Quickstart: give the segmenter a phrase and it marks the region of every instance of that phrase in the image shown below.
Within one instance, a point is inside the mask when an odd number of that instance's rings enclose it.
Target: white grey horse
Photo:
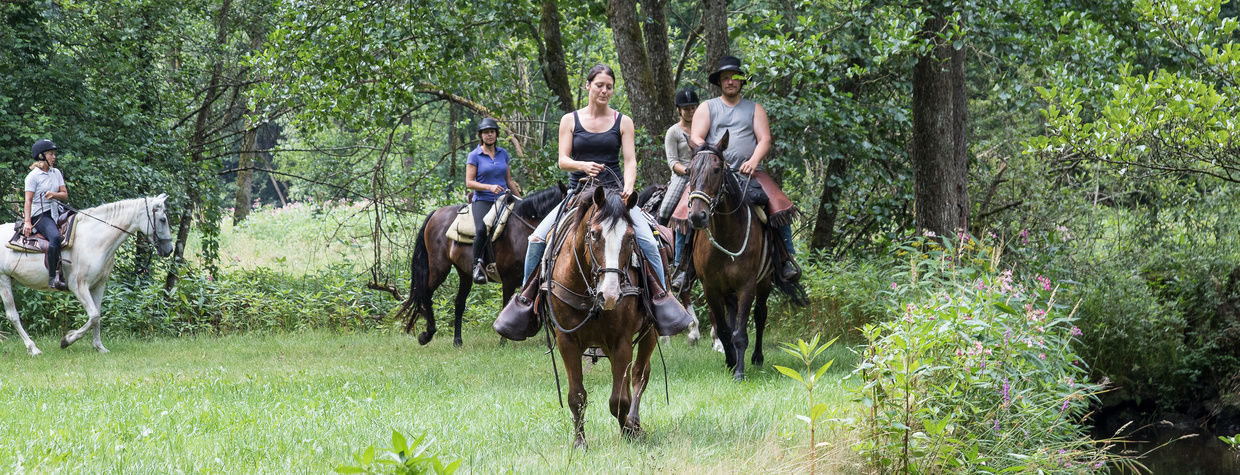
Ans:
[[[66,347],[81,338],[93,327],[93,347],[101,353],[109,352],[101,343],[100,332],[101,304],[109,276],[115,264],[115,253],[129,235],[139,232],[145,234],[156,247],[161,258],[170,255],[174,247],[166,212],[166,193],[158,196],[123,200],[83,210],[79,213],[72,246],[62,251],[62,269],[69,289],[85,307],[88,317],[87,323],[80,328],[68,332],[61,341],[61,348]],[[24,329],[15,306],[12,285],[14,281],[34,290],[51,290],[48,286],[48,272],[42,254],[18,252],[0,245],[0,297],[3,301],[7,317],[22,339],[31,356],[42,354]]]

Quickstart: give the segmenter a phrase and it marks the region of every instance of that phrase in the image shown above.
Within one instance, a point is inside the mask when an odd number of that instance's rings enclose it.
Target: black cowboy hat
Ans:
[[[722,72],[729,71],[734,71],[741,75],[745,74],[740,65],[741,63],[740,59],[734,56],[727,55],[720,58],[718,62],[718,67],[716,71],[711,73],[708,77],[710,83],[720,87],[719,79]]]
[[[489,118],[485,118],[479,123],[477,131],[479,134],[484,131],[489,129],[493,129],[498,132],[500,128],[496,120],[488,117]]]
[[[701,104],[698,96],[694,90],[690,88],[686,88],[677,92],[675,96],[675,107],[681,107]]]

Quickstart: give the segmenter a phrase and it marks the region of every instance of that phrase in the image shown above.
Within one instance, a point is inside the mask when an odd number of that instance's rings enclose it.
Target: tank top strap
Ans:
[[[614,122],[613,126],[609,131],[620,131],[620,126],[622,115],[619,111],[616,111],[614,117]]]
[[[585,130],[580,120],[578,115],[578,111],[575,110],[572,112],[573,116],[575,125],[574,126],[574,133],[586,131]]]

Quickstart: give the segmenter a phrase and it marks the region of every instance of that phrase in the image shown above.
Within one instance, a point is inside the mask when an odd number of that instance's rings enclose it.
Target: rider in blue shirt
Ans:
[[[494,259],[490,254],[490,234],[482,219],[505,190],[510,190],[519,195],[520,188],[512,178],[509,166],[510,157],[507,151],[497,145],[498,140],[499,126],[494,118],[484,118],[478,126],[479,146],[468,154],[466,169],[466,187],[474,191],[471,206],[471,211],[475,226],[475,234],[473,248],[474,264],[472,277],[475,283],[482,284],[487,282],[485,266]]]

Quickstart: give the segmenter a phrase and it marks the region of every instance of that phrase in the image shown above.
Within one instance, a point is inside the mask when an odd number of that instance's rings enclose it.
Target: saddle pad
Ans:
[[[476,233],[472,213],[472,206],[467,205],[461,208],[452,224],[448,226],[445,236],[454,241],[464,244],[472,244]],[[505,204],[493,206],[483,219],[485,225],[491,230],[491,240],[493,241],[501,235],[511,214],[511,210],[515,205],[515,200],[509,200]],[[505,210],[499,223],[496,222],[500,208]]]
[[[35,232],[30,236],[26,236],[21,232],[22,222],[14,224],[15,233],[6,246],[14,251],[28,253],[45,253],[50,243],[42,234]],[[72,247],[74,240],[78,214],[74,212],[64,214],[58,224],[62,237],[62,250]]]

